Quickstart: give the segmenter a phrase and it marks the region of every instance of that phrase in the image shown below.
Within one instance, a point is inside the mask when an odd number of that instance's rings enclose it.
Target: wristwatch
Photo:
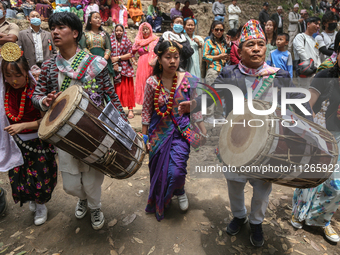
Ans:
[[[118,59],[119,57],[119,61],[121,61],[121,57],[119,55]]]

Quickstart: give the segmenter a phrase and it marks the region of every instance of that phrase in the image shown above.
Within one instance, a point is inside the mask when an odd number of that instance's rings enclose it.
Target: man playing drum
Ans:
[[[288,72],[281,69],[268,66],[265,62],[266,42],[264,33],[258,21],[254,20],[249,20],[243,27],[238,51],[241,57],[241,62],[237,65],[228,66],[224,67],[215,83],[235,85],[241,89],[244,95],[247,95],[247,88],[251,86],[253,90],[252,97],[255,99],[271,102],[273,97],[272,94],[272,87],[278,87],[278,103],[281,104],[281,87],[294,87]],[[227,233],[231,235],[237,235],[243,226],[248,222],[247,211],[245,206],[244,193],[244,188],[247,181],[253,186],[253,194],[249,219],[251,231],[250,240],[253,245],[259,247],[264,244],[264,240],[262,226],[269,200],[269,196],[272,189],[272,184],[258,179],[250,178],[227,172],[226,175],[231,209],[234,217],[227,227]],[[228,89],[216,89],[218,95],[225,98],[225,111],[228,115],[233,109],[233,100],[232,95]],[[201,110],[201,98],[199,97],[191,101],[191,110],[196,111]],[[190,111],[190,107],[189,103],[181,103],[180,108],[181,113],[185,113]],[[304,98],[304,94],[292,93],[288,93],[286,98]],[[311,113],[309,104],[307,103],[303,106]],[[213,103],[212,97],[207,99],[209,105]]]
[[[35,91],[32,100],[35,107],[43,111],[47,111],[57,97],[67,88],[75,84],[81,85],[93,101],[99,103],[108,97],[120,112],[123,119],[128,121],[113,86],[110,81],[106,60],[102,57],[90,55],[79,49],[77,45],[82,35],[82,23],[75,14],[66,12],[53,14],[49,19],[49,25],[54,43],[59,49],[59,53],[54,57],[44,62],[41,68],[41,74]],[[101,229],[104,224],[104,216],[101,210],[101,187],[104,177],[102,173],[90,167],[64,151],[58,149],[59,169],[62,174],[64,192],[79,198],[75,211],[76,218],[80,219],[84,217],[89,207],[91,214],[91,221],[92,227],[96,230]]]

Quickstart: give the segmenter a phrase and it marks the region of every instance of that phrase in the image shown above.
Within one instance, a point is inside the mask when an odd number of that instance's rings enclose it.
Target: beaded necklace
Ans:
[[[165,101],[167,108],[165,112],[161,112],[159,108],[159,99],[160,91],[162,88],[162,92],[165,97],[165,92],[163,84],[161,79],[159,77],[159,81],[155,91],[154,104],[156,113],[161,116],[164,117],[168,115],[169,115],[172,110],[173,103],[174,99],[174,95],[177,85],[177,71],[173,79],[173,84],[171,88],[169,100],[168,102]]]
[[[22,93],[20,103],[19,113],[17,117],[15,117],[11,112],[10,114],[9,105],[9,89],[11,88],[8,88],[5,95],[5,99],[4,104],[6,115],[13,121],[17,122],[21,120],[24,114],[24,110],[26,97],[27,94],[26,91],[28,87],[28,83],[27,85],[26,83],[24,91]]]

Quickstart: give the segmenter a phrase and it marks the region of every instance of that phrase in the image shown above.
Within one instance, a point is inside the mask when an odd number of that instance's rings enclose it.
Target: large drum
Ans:
[[[111,118],[106,118],[106,122],[98,119],[103,112],[103,107],[97,107],[83,90],[81,86],[73,85],[64,91],[55,101],[44,117],[40,125],[38,132],[39,137],[65,151],[94,168],[113,178],[122,179],[127,178],[135,174],[142,164],[146,151],[143,139],[131,129],[134,134],[127,134],[127,131],[123,129],[124,123],[121,118],[120,123],[109,123]],[[121,141],[125,141],[130,147],[125,146]]]
[[[262,116],[256,115],[250,112],[246,103],[244,107],[245,111],[244,115],[233,115],[231,112],[227,119],[228,122],[222,126],[219,142],[219,151],[221,158],[225,164],[236,169],[239,174],[260,179],[282,185],[298,188],[308,188],[315,187],[324,182],[335,171],[340,171],[337,164],[338,156],[338,148],[337,143],[334,137],[329,131],[318,125],[292,112],[289,117],[281,115],[281,110],[279,107],[273,114]],[[271,107],[270,103],[253,99],[253,105],[256,110],[267,110]],[[293,117],[297,122],[288,119]]]

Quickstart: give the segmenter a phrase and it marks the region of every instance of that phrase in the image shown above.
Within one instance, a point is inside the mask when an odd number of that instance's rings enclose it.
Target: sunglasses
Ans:
[[[224,32],[224,29],[217,28],[213,29],[217,32]]]

